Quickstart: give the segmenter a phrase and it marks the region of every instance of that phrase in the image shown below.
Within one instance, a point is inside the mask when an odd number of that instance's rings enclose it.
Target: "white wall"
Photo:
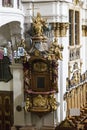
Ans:
[[[22,106],[22,102],[24,101],[24,88],[23,73],[23,66],[20,64],[12,64],[11,67],[13,74],[13,94],[14,108],[14,125],[25,125],[24,111],[22,108],[22,111],[18,112],[16,108],[18,105]]]

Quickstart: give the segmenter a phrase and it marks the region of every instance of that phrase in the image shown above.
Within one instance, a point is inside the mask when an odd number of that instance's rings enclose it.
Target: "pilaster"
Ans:
[[[17,9],[17,0],[14,0],[13,5],[13,7]]]
[[[14,107],[13,105],[14,111],[14,125],[17,125],[15,126],[20,125],[24,125],[25,124],[25,120],[23,119],[25,119],[24,114],[24,110],[18,111],[17,110],[17,106],[22,106],[22,102],[24,101],[24,97],[23,82],[23,68],[22,64],[13,64],[12,63],[11,68],[13,72],[13,93]]]

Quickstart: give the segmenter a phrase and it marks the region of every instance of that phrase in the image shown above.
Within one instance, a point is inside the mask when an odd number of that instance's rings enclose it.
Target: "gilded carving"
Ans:
[[[43,36],[43,27],[47,27],[46,24],[46,19],[42,19],[41,15],[38,11],[37,16],[36,18],[32,18],[33,22],[34,32],[36,36]]]
[[[69,23],[54,23],[54,36],[56,37],[60,36],[58,37],[65,37],[67,33],[67,29],[69,28]]]
[[[34,71],[39,71],[44,72],[42,71],[47,71],[48,68],[46,63],[41,62],[37,62],[33,64],[35,65],[33,67]]]
[[[32,98],[32,102],[31,100],[28,96],[28,98],[26,98],[25,111],[29,111],[27,112],[32,111],[36,111],[38,112],[43,111],[41,112],[47,111],[56,110],[57,108],[57,102],[55,96],[54,98],[54,94],[48,95],[50,96],[46,95],[43,96],[40,94]]]
[[[55,99],[53,93],[51,96],[50,94],[49,102],[52,109],[52,110],[56,110],[57,108],[57,104],[56,97]]]
[[[61,51],[63,50],[63,46],[58,44],[57,39],[55,38],[50,47],[49,50],[48,56],[48,60],[59,60],[57,59],[62,60],[63,59]]]
[[[25,107],[25,111],[28,111],[29,113],[31,106],[32,108],[32,103],[29,97],[27,97],[26,100],[25,104],[26,102]]]
[[[56,110],[58,105],[54,94],[58,92],[58,60],[62,60],[63,58],[62,54],[63,48],[63,46],[58,44],[58,40],[55,37],[53,41],[49,46],[47,42],[47,38],[44,34],[44,26],[45,28],[47,27],[46,22],[46,20],[42,19],[42,18],[39,12],[36,17],[37,18],[32,18],[33,22],[32,25],[34,33],[33,37],[32,38],[32,46],[28,53],[30,56],[31,57],[27,60],[29,61],[24,62],[24,72],[25,98],[25,111],[28,112],[34,112],[38,114],[38,115],[50,112]],[[66,23],[64,24],[58,24],[61,26],[57,28],[62,30],[64,29],[67,30],[67,28]],[[56,31],[56,28],[55,29]],[[64,33],[65,35],[65,32]]]
[[[36,107],[46,107],[48,104],[48,99],[47,98],[42,96],[43,95],[38,95],[37,97],[33,98],[33,106]]]

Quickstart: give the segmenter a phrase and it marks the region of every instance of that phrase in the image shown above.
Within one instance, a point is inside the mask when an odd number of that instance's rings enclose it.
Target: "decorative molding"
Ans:
[[[57,37],[65,37],[67,33],[67,31],[69,27],[69,23],[64,22],[66,23],[62,23],[56,22],[58,23],[52,23],[54,32],[54,36]]]
[[[30,97],[26,98],[26,100],[25,104],[26,102],[25,107],[25,111],[28,112],[33,112],[37,113],[41,116],[45,113],[47,113],[53,110],[56,110],[57,108],[57,104],[56,97],[55,99],[53,94],[51,95],[43,95],[43,96],[39,94],[39,95],[34,96],[36,95],[32,96],[32,98]]]
[[[32,0],[22,0],[23,3],[46,3],[55,2],[59,2],[56,0],[34,0],[36,1]]]
[[[11,69],[23,69],[23,65],[20,63],[12,63],[10,66]]]

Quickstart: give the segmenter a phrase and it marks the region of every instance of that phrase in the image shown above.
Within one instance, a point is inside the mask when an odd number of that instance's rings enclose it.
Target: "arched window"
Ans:
[[[69,24],[70,22],[69,27],[69,44],[70,46],[79,45],[80,43],[79,38],[80,38],[79,34],[80,36],[79,32],[80,28],[78,27],[80,26],[79,21],[80,16],[79,11],[69,10]]]

